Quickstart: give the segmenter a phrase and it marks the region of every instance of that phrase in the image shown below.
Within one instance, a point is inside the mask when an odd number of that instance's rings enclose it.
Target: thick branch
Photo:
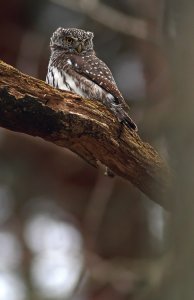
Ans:
[[[95,1],[85,0],[81,1],[73,0],[65,0],[67,1],[59,0],[51,0],[52,4],[53,3],[80,13],[81,12],[97,22],[113,30],[121,33],[127,35],[133,36],[140,39],[146,40],[150,40],[155,41],[157,34],[155,29],[154,31],[154,24],[151,23],[151,21],[146,20],[127,15],[99,1]]]
[[[167,208],[166,197],[166,193],[169,187],[170,177],[168,168],[153,148],[148,143],[143,143],[137,134],[124,126],[120,138],[118,132],[121,126],[116,119],[100,102],[96,102],[82,98],[75,94],[54,89],[42,81],[36,79],[21,73],[12,67],[0,61],[0,126],[15,131],[41,137],[46,140],[70,149],[92,165],[97,166],[99,161],[110,168],[114,173],[130,181],[138,188],[149,197],[161,205]]]

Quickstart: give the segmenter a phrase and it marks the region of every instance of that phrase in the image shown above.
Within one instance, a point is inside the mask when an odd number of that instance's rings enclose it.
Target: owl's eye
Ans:
[[[72,43],[73,39],[70,37],[66,37],[66,41],[69,43]]]

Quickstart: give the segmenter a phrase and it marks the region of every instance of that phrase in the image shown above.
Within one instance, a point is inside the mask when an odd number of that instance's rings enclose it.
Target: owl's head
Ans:
[[[94,35],[92,32],[86,31],[80,29],[72,28],[65,29],[60,27],[53,34],[50,41],[50,45],[51,49],[59,49],[63,50],[67,53],[71,53],[80,54],[85,53],[91,50],[93,50],[93,39]]]

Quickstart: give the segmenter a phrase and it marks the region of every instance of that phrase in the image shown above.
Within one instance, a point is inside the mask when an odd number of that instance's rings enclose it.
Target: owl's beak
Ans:
[[[83,48],[82,44],[79,44],[77,47],[77,51],[79,54],[82,50],[82,46]]]

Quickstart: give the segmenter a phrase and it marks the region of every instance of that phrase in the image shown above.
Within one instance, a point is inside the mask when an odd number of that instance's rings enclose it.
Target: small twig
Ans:
[[[95,249],[99,232],[103,219],[106,209],[108,203],[110,199],[111,194],[113,190],[115,182],[114,180],[111,180],[107,177],[99,173],[93,191],[92,189],[92,194],[88,203],[88,206],[86,210],[85,219],[84,225],[86,233],[86,237],[88,237],[89,249]]]

